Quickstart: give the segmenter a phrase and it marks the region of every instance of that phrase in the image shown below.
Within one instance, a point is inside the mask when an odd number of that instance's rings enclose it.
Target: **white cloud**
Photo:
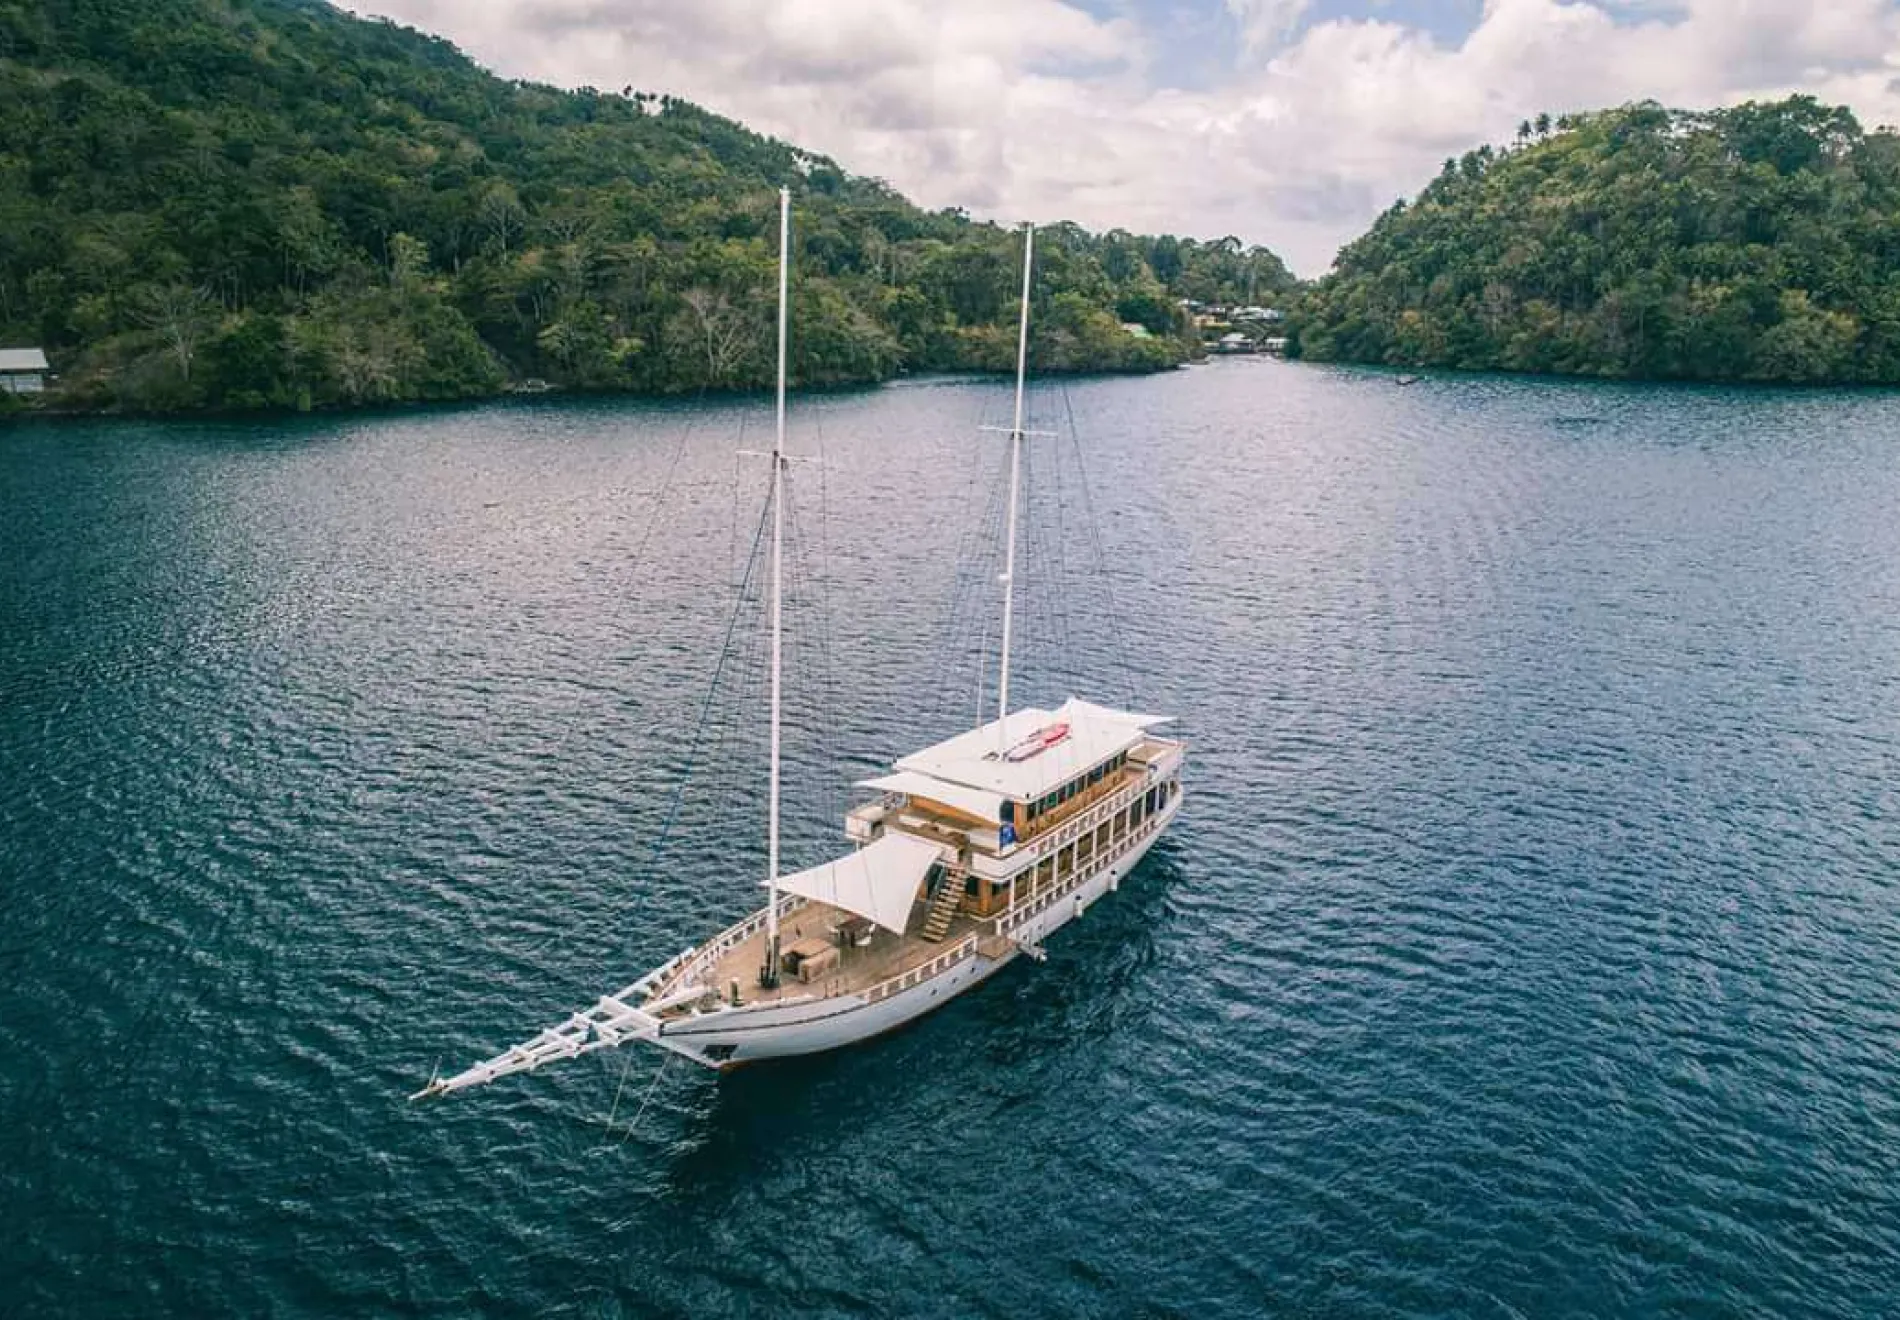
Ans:
[[[1853,106],[1870,124],[1900,119],[1900,17],[1892,0],[1487,0],[1475,27],[1456,45],[1379,17],[1319,21],[1294,34],[1308,0],[1223,0],[1242,41],[1229,75],[1193,89],[1164,87],[1154,73],[1166,34],[1129,18],[1102,18],[1063,0],[629,0],[353,0],[353,6],[443,34],[501,73],[564,84],[674,92],[890,182],[926,207],[963,206],[978,214],[1217,237],[1229,233],[1276,248],[1302,273],[1316,273],[1394,197],[1416,193],[1444,157],[1509,136],[1522,118],[1648,98],[1695,107],[1803,90]]]
[[[1293,32],[1310,5],[1310,0],[1224,0],[1226,9],[1235,21],[1240,35],[1243,54],[1249,58],[1273,48]]]

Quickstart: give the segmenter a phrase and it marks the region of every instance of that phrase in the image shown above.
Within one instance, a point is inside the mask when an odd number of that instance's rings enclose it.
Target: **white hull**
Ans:
[[[760,1060],[818,1053],[850,1045],[895,1029],[939,1007],[983,981],[1022,954],[1022,946],[1037,946],[1108,893],[1138,864],[1178,812],[1183,796],[1177,792],[1136,840],[1064,890],[1042,910],[1019,920],[990,956],[979,950],[984,941],[972,936],[963,942],[968,949],[935,973],[878,1000],[853,995],[727,1008],[667,1021],[653,1039],[656,1044],[711,1067],[725,1069]]]

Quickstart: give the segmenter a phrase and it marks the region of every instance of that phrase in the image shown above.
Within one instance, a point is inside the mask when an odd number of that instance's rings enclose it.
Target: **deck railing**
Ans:
[[[1179,756],[1178,748],[1170,748],[1169,752],[1146,764],[1144,772],[1130,783],[1119,787],[1078,815],[1018,846],[1006,855],[1011,875],[1023,868],[1037,864],[1100,826],[1103,822],[1131,805],[1135,798],[1166,778]],[[982,867],[974,867],[979,874],[985,873]]]
[[[655,994],[662,996],[672,991],[689,978],[702,975],[718,962],[721,957],[763,929],[767,923],[767,909],[761,908],[704,944],[679,956],[661,974],[662,980]],[[779,913],[781,922],[808,902],[803,896],[789,894],[780,896]]]
[[[1007,935],[1028,920],[1069,896],[1147,837],[1158,832],[1170,813],[1171,802],[1146,815],[1141,824],[1123,836],[1118,845],[1112,843],[1094,858],[1088,867],[1078,869],[1063,885],[1035,895],[1027,901],[1008,909],[994,921],[995,931],[1001,935]]]
[[[876,1002],[928,980],[965,958],[975,950],[979,937],[975,934],[969,934],[948,949],[926,962],[871,986],[863,995],[867,1003]]]
[[[1104,849],[1094,864],[1059,888],[1053,889],[995,919],[992,925],[996,934],[1006,936],[1030,918],[1070,895],[1103,869],[1160,830],[1172,813],[1170,803],[1149,814],[1141,825],[1124,836],[1119,845]],[[970,955],[984,936],[980,931],[965,936],[949,949],[929,960],[874,985],[865,992],[865,1002],[875,1002],[929,980]]]

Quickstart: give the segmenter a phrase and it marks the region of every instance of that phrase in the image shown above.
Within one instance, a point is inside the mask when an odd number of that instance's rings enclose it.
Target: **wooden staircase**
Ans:
[[[944,938],[964,896],[965,880],[961,873],[952,873],[944,877],[932,899],[919,934],[927,942],[939,942]]]

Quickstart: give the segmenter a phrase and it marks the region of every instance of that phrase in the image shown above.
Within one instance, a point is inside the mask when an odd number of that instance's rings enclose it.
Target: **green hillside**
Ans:
[[[526,377],[578,388],[660,391],[760,386],[770,375],[776,187],[789,182],[797,208],[793,373],[802,384],[876,380],[901,369],[1001,368],[1011,361],[1018,240],[1009,230],[914,207],[883,185],[674,98],[555,89],[500,80],[444,42],[388,23],[357,20],[314,0],[0,0],[0,344],[43,344],[62,378],[56,405],[144,409],[302,407],[485,395]],[[1190,349],[1175,299],[1225,300],[1292,287],[1283,265],[1265,250],[1057,226],[1040,236],[1034,359],[1042,370],[1152,370],[1177,363]],[[1132,336],[1121,323],[1141,322],[1154,337]]]
[[[1332,273],[1308,294],[1295,326],[1297,351],[1311,359],[1650,378],[1900,383],[1900,139],[1892,131],[1864,132],[1848,111],[1797,98],[1706,113],[1671,112],[1651,103],[1523,127],[1511,148],[1484,148],[1451,162],[1411,205],[1397,204],[1340,255]]]

